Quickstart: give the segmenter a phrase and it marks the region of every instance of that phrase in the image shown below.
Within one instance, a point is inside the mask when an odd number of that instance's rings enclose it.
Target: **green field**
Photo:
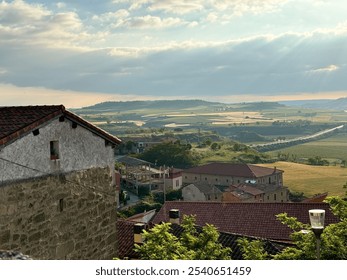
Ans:
[[[262,166],[272,167],[277,166],[275,167],[284,171],[284,185],[288,187],[290,191],[303,192],[307,196],[311,196],[315,194],[327,192],[329,196],[337,195],[342,197],[346,191],[343,186],[347,181],[347,168],[342,168],[338,166],[313,166],[288,162],[278,162],[270,164],[262,164]]]
[[[273,157],[277,156],[278,152],[289,154],[291,159],[291,155],[296,155],[297,160],[301,160],[313,157],[319,156],[330,161],[332,163],[336,162],[338,163],[342,160],[347,160],[347,133],[341,133],[325,139],[324,139],[290,147],[275,151],[270,152],[266,153]]]

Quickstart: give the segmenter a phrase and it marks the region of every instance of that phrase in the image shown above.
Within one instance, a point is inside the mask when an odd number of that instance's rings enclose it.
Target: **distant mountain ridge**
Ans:
[[[154,100],[152,101],[112,101],[100,103],[90,106],[81,108],[77,111],[83,111],[90,110],[104,112],[111,111],[128,110],[151,109],[161,108],[162,109],[182,109],[201,106],[222,106],[226,104],[216,102],[212,102],[200,100]]]
[[[235,110],[251,110],[251,111],[259,109],[271,109],[286,106],[277,102],[248,102],[228,104],[226,103],[206,101],[197,99],[190,100],[163,100],[129,101],[110,101],[96,104],[91,106],[85,107],[78,109],[72,110],[79,113],[86,113],[90,112],[97,113],[103,113],[121,111],[127,110],[129,111],[133,110],[152,109],[182,110],[186,110],[190,109],[199,108],[201,109],[214,107],[217,109],[234,107],[235,105]]]
[[[293,106],[305,108],[320,109],[344,110],[347,110],[347,97],[342,97],[344,98],[334,99],[328,99],[310,100],[306,100],[286,101],[280,101],[279,103],[283,104],[287,106]]]

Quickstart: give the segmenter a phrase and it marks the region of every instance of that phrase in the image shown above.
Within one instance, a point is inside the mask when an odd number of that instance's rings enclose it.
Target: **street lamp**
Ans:
[[[320,259],[320,253],[321,235],[322,233],[324,228],[325,212],[325,210],[319,209],[311,209],[313,210],[309,210],[310,223],[312,228],[313,233],[314,232],[316,239],[316,249],[317,259]]]

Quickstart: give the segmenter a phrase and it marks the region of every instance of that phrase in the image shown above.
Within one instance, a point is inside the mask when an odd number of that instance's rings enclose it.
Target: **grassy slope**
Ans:
[[[333,161],[337,159],[342,160],[344,159],[347,160],[347,133],[339,134],[328,138],[291,147],[271,152],[267,153],[274,157],[277,155],[278,151],[280,151],[286,154],[292,154],[297,155],[297,159],[304,158],[308,158],[312,157],[319,156],[323,158],[332,160]]]
[[[305,196],[310,196],[315,194],[320,193],[328,192],[328,196],[337,195],[341,196],[345,193],[345,189],[343,189],[343,185],[347,182],[347,168],[342,168],[338,166],[312,166],[288,162],[277,162],[273,164],[263,164],[263,166],[272,167],[276,166],[278,168],[285,171],[284,174],[284,183],[291,191],[304,192]]]

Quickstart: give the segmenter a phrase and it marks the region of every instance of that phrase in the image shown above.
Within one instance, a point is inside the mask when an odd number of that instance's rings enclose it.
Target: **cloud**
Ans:
[[[61,9],[66,7],[67,6],[66,3],[62,2],[57,2],[59,3],[56,3],[57,8]]]
[[[308,71],[308,73],[314,73],[312,74],[319,73],[317,74],[322,73],[328,73],[336,71],[340,69],[340,67],[336,65],[332,65],[334,64],[330,65],[326,67],[319,68],[312,70]]]
[[[0,76],[5,74],[8,73],[8,70],[4,68],[1,68],[0,66]]]
[[[195,0],[186,1],[180,0],[163,0],[159,1],[152,1],[151,5],[148,8],[149,11],[163,11],[167,13],[178,14],[185,14],[204,10],[205,8],[204,7],[205,1]]]
[[[31,5],[21,0],[15,0],[12,2],[1,1],[0,6],[0,23],[9,25],[14,26],[20,26],[26,24],[31,24],[40,21],[46,17],[51,15],[51,12],[42,5],[38,4],[33,4]]]
[[[82,44],[97,38],[98,34],[91,34],[87,32],[83,23],[79,16],[76,12],[68,12],[54,13],[42,5],[36,4],[28,4],[20,0],[16,0],[12,2],[4,1],[0,3],[0,36],[2,39],[2,44],[31,45],[39,45],[56,48],[66,48],[82,46]]]
[[[184,23],[178,18],[173,18],[171,17],[162,19],[162,18],[155,16],[148,15],[141,17],[137,17],[126,20],[119,25],[120,26],[125,26],[135,28],[145,29],[152,28],[157,29],[170,27],[182,25]]]
[[[93,51],[72,51],[49,49],[25,49],[26,54],[17,49],[0,48],[4,58],[1,67],[9,72],[0,76],[0,82],[30,87],[40,86],[48,88],[88,92],[120,93],[125,94],[169,96],[218,96],[249,94],[277,94],[293,92],[338,91],[346,89],[347,59],[341,46],[347,44],[347,33],[317,32],[310,33],[286,33],[279,35],[259,36],[222,42],[202,42],[196,41],[174,42],[155,47],[141,48],[106,48]],[[328,76],[324,79],[317,78],[313,75],[306,75],[310,68],[316,71],[330,71]],[[15,64],[11,57],[17,57]]]
[[[151,100],[162,99],[158,96],[128,95],[114,93],[112,94],[108,94],[97,92],[89,92],[58,90],[54,90],[41,87],[19,87],[9,84],[0,84],[1,106],[14,106],[37,105],[58,105],[62,104],[68,108],[78,108],[93,105],[97,103],[108,101],[119,101],[142,100]]]
[[[150,0],[140,1],[114,0],[114,11],[99,9],[99,13],[81,12],[77,9],[73,9],[70,2],[62,9],[57,9],[56,5],[47,6],[27,3],[23,1],[0,2],[0,83],[15,85],[19,87],[41,88],[67,92],[101,93],[108,96],[123,94],[129,96],[157,96],[169,98],[178,96],[203,97],[223,97],[285,94],[300,92],[321,92],[341,91],[347,88],[347,59],[344,48],[347,44],[347,26],[345,22],[310,31],[282,32],[262,34],[257,30],[248,35],[237,36],[233,34],[238,27],[231,25],[222,26],[222,22],[228,22],[232,15],[237,18],[236,10],[241,14],[276,11],[289,1],[272,0],[262,1],[239,0],[227,1],[218,0],[194,1],[156,1]],[[214,23],[205,27],[200,24],[205,18]],[[47,90],[47,94],[56,98],[57,94]]]

